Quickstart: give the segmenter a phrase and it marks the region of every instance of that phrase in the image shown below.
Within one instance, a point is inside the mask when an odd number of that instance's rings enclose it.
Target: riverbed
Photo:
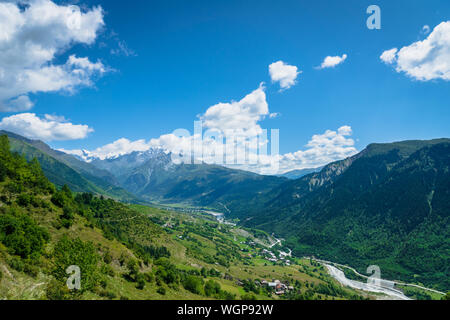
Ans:
[[[330,275],[340,283],[345,286],[351,287],[351,288],[364,291],[376,293],[380,293],[384,294],[388,296],[392,299],[399,300],[413,300],[406,296],[399,290],[388,288],[381,287],[376,285],[362,282],[348,279],[345,275],[343,271],[331,265],[325,264],[325,268],[326,267]]]

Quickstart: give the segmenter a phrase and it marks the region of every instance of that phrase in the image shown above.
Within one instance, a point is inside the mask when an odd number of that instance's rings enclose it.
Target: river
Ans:
[[[328,271],[330,275],[343,285],[356,289],[376,293],[382,293],[388,296],[393,299],[398,300],[413,300],[406,296],[399,290],[391,288],[387,288],[379,286],[372,284],[362,282],[348,279],[345,275],[343,271],[333,266],[328,264],[324,264]]]

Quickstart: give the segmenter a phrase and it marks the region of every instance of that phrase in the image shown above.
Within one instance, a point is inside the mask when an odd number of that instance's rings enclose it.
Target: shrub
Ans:
[[[190,275],[186,277],[187,278],[183,281],[183,285],[185,289],[195,294],[201,295],[204,291],[203,290],[203,279],[195,276]]]
[[[12,256],[8,261],[8,265],[13,269],[17,271],[22,272],[24,271],[25,265],[21,258],[17,256]]]
[[[73,220],[63,219],[62,218],[60,225],[62,227],[68,229],[73,225]]]
[[[103,261],[107,264],[110,264],[112,261],[112,256],[108,250],[107,253],[106,251],[103,257]]]
[[[115,276],[115,272],[113,268],[109,265],[105,264],[103,264],[101,268],[101,273],[107,275],[111,277],[113,277]]]
[[[117,295],[115,293],[108,291],[104,290],[99,293],[99,295],[102,297],[104,297],[108,299],[112,300],[117,298]]]
[[[68,206],[72,206],[74,205],[73,196],[71,191],[67,185],[64,185],[62,189],[53,194],[51,201],[57,206],[61,208]]]
[[[145,274],[144,272],[145,281],[149,283],[153,282],[155,279],[155,278],[154,274],[150,272],[146,272]]]
[[[128,277],[135,281],[136,281],[137,276],[139,272],[139,267],[138,262],[134,259],[130,259],[127,264],[127,267],[129,271]]]
[[[223,290],[223,291],[220,292],[219,299],[224,300],[235,300],[236,296],[236,295],[229,292]]]
[[[204,288],[205,295],[209,297],[213,296],[217,297],[219,296],[221,292],[221,288],[220,284],[215,281],[211,280],[208,280],[205,285]]]
[[[143,290],[146,284],[145,278],[144,274],[140,273],[138,273],[136,277],[136,284],[137,282],[136,288],[140,290]]]
[[[10,214],[0,215],[0,240],[9,250],[11,254],[19,256],[23,258],[27,258],[31,257],[34,258],[38,257],[41,253],[45,244],[49,241],[50,237],[48,232],[44,229],[40,227],[28,216],[24,214],[12,215]]]
[[[165,295],[166,293],[166,289],[164,287],[160,287],[157,289],[157,293],[161,295]]]
[[[46,298],[50,300],[70,300],[71,298],[69,290],[66,285],[55,280],[53,280],[47,285],[46,290]]]
[[[161,258],[155,261],[155,265],[157,266],[156,277],[157,281],[162,281],[168,284],[174,283],[178,283],[179,279],[179,273],[175,266],[166,258]]]
[[[25,263],[24,266],[23,271],[30,276],[34,278],[36,278],[38,276],[39,272],[39,268],[31,263],[32,262],[27,262],[29,263]]]
[[[26,207],[32,202],[31,195],[27,194],[20,194],[17,198],[17,204],[22,207]]]
[[[258,300],[255,298],[257,297],[252,294],[245,294],[241,296],[241,300],[249,301]]]

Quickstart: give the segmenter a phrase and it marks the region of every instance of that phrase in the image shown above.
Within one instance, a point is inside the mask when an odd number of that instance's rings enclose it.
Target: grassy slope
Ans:
[[[372,144],[351,161],[345,160],[327,166],[323,171],[283,185],[273,192],[276,196],[266,207],[255,213],[246,223],[254,227],[277,233],[287,239],[296,254],[319,256],[326,259],[350,265],[362,272],[369,265],[375,264],[380,266],[387,277],[429,286],[444,291],[450,288],[448,279],[450,258],[448,249],[450,228],[448,223],[449,201],[449,138],[427,141],[408,141],[390,144]],[[334,172],[344,172],[336,177]],[[312,185],[313,191],[308,192]]]
[[[133,299],[203,299],[207,298],[194,294],[180,287],[176,289],[166,288],[166,295],[157,294],[157,286],[153,283],[147,284],[143,291],[136,289],[135,283],[126,281],[121,275],[127,272],[127,268],[120,265],[119,260],[122,255],[137,258],[134,253],[116,240],[109,240],[104,237],[102,231],[96,228],[92,228],[85,218],[77,216],[73,225],[70,229],[56,228],[59,217],[62,213],[60,209],[52,205],[51,210],[44,210],[33,208],[28,208],[28,212],[38,223],[50,232],[52,238],[46,249],[47,254],[39,261],[43,266],[51,265],[51,252],[54,245],[63,235],[76,236],[85,241],[92,241],[98,249],[99,254],[109,250],[113,258],[111,265],[117,275],[113,277],[108,276],[108,283],[105,291],[114,294],[117,298],[122,297]],[[155,244],[163,244],[172,252],[171,260],[180,269],[190,270],[195,269],[199,270],[201,267],[214,268],[224,273],[229,273],[236,279],[276,279],[314,283],[323,283],[327,276],[322,269],[314,271],[315,267],[309,266],[309,261],[299,261],[301,266],[281,266],[265,265],[262,261],[257,259],[249,265],[244,265],[239,258],[228,268],[212,263],[206,263],[202,258],[195,255],[186,254],[186,250],[193,245],[188,241],[181,241],[173,234],[168,234],[161,230],[160,235],[150,240]],[[51,279],[50,275],[40,272],[37,277],[32,277],[22,272],[15,271],[8,263],[11,258],[5,247],[0,244],[0,269],[4,275],[0,283],[0,298],[7,299],[39,299],[44,297],[46,286]],[[244,290],[233,281],[217,278],[212,278],[220,283],[223,289],[235,294],[239,297],[245,294]],[[192,237],[198,239],[202,246],[202,253],[216,253],[216,246],[214,241],[192,233]],[[165,219],[173,217],[172,213],[146,207],[140,207],[139,210],[150,216],[157,216]],[[87,292],[81,299],[105,299],[99,293]],[[205,224],[202,217],[198,219],[182,215],[181,221],[195,221],[201,225]],[[255,295],[259,299],[268,299],[266,295]],[[143,272],[151,270],[152,266],[140,269]],[[298,270],[306,270],[310,275]],[[322,298],[333,298],[324,296]],[[273,295],[274,299],[279,298]]]
[[[53,281],[53,270],[56,262],[56,246],[64,237],[79,238],[85,243],[92,242],[95,253],[104,259],[95,265],[100,270],[104,267],[110,268],[112,272],[102,272],[105,276],[104,280],[78,298],[83,299],[206,299],[205,295],[194,294],[184,289],[184,284],[176,282],[168,285],[154,280],[147,280],[143,289],[137,289],[137,283],[126,279],[131,269],[127,264],[132,260],[138,261],[138,274],[153,274],[162,267],[154,257],[145,263],[138,248],[167,248],[171,254],[169,260],[175,266],[180,277],[188,272],[200,272],[202,268],[219,271],[217,275],[204,275],[204,281],[209,279],[219,282],[223,289],[241,298],[247,294],[240,281],[269,280],[277,279],[295,286],[298,292],[310,299],[338,299],[359,297],[357,292],[339,287],[326,273],[323,267],[305,260],[295,259],[295,263],[290,266],[269,263],[264,260],[261,251],[265,244],[254,244],[250,242],[268,242],[267,235],[249,229],[243,230],[232,226],[220,225],[211,217],[177,213],[136,205],[128,206],[112,201],[84,196],[73,199],[68,190],[54,192],[36,164],[28,165],[19,157],[6,157],[3,150],[0,159],[5,159],[9,171],[0,180],[0,214],[10,218],[28,216],[40,227],[46,229],[51,238],[44,243],[43,252],[29,261],[11,256],[12,250],[18,250],[17,242],[8,248],[0,243],[0,299],[39,299],[47,297],[47,289]],[[259,299],[280,298],[261,289],[253,295]],[[63,214],[68,215],[67,210],[73,210],[70,227],[64,223]],[[34,200],[24,203],[18,195],[33,195]],[[11,190],[11,183],[20,185],[22,189],[18,194]],[[331,285],[335,294],[324,293],[323,288]],[[18,268],[18,262],[25,264],[26,268]],[[165,289],[166,294],[160,294],[161,287]],[[28,242],[22,234],[21,241]],[[173,227],[164,227],[169,222]],[[109,251],[110,259],[105,259]]]
[[[119,259],[123,254],[131,258],[136,258],[134,253],[116,240],[109,240],[104,237],[102,231],[96,228],[90,227],[88,222],[84,217],[77,216],[74,224],[70,229],[58,228],[55,227],[58,223],[59,216],[62,214],[62,210],[52,205],[52,211],[31,209],[29,212],[39,225],[43,226],[49,231],[52,236],[51,241],[46,248],[47,256],[43,257],[41,262],[43,266],[51,265],[51,251],[55,243],[64,235],[71,237],[78,237],[85,241],[91,241],[99,248],[98,253],[109,251],[114,259],[111,264],[116,274],[115,278],[108,276],[108,285],[106,290],[113,293],[118,297],[126,297],[130,299],[197,299],[201,298],[181,288],[177,290],[167,288],[168,291],[165,297],[156,292],[156,286],[149,284],[142,290],[136,289],[135,284],[127,281],[119,275],[127,272],[127,268],[120,265]],[[50,280],[52,276],[40,272],[36,278],[30,276],[22,272],[18,272],[9,266],[7,261],[11,258],[5,247],[0,244],[0,269],[3,274],[3,278],[0,282],[0,298],[5,299],[36,299],[43,298],[46,286]],[[100,295],[89,292],[82,297],[84,299],[104,299]],[[166,240],[163,235],[156,241],[162,243]]]
[[[306,284],[325,284],[329,281],[334,282],[321,266],[312,266],[309,260],[301,259],[295,259],[295,264],[290,266],[275,264],[263,259],[258,254],[263,247],[258,245],[251,247],[240,242],[247,242],[256,240],[252,234],[231,226],[220,225],[221,230],[209,226],[219,226],[216,222],[208,216],[166,211],[138,205],[132,205],[133,208],[154,219],[159,220],[162,225],[169,223],[179,226],[164,229],[171,234],[171,242],[165,242],[173,254],[173,260],[180,269],[199,269],[200,267],[213,268],[224,274],[228,274],[233,277],[233,281],[213,278],[221,283],[223,289],[241,296],[245,294],[243,288],[235,283],[239,279],[266,280],[271,281],[275,279],[292,283],[299,281],[302,287],[302,292],[307,291]],[[212,255],[220,262],[222,255],[220,250],[224,245],[229,251],[238,253],[238,257],[228,257],[229,266],[220,265],[215,262],[211,263],[207,262]],[[255,295],[259,299],[268,299],[268,295]],[[338,299],[340,298],[322,295],[322,299]],[[352,290],[344,289],[349,294],[359,294]],[[249,253],[255,256],[251,258],[246,258]],[[273,293],[271,299],[279,299]],[[314,298],[318,299],[318,294],[314,294]],[[178,238],[183,235],[183,239]]]

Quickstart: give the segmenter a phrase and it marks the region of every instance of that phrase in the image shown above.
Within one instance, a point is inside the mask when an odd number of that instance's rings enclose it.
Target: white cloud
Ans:
[[[398,48],[394,48],[389,50],[384,51],[380,57],[381,60],[387,64],[391,64],[394,63],[397,57]]]
[[[220,132],[225,134],[249,138],[256,137],[263,131],[258,122],[268,116],[270,116],[263,84],[261,84],[259,88],[247,95],[239,101],[234,101],[227,103],[219,103],[208,108],[205,113],[199,116],[200,120],[205,131],[214,132]],[[95,158],[104,159],[113,158],[136,151],[146,151],[152,148],[162,148],[171,152],[177,152],[191,150],[194,136],[184,137],[171,134],[166,134],[147,142],[144,140],[131,141],[124,138],[118,140],[112,143],[91,151],[85,150],[63,150],[64,152],[77,155],[83,154],[83,159]],[[205,139],[204,145],[196,146],[199,155],[203,152],[199,150],[203,148],[206,150],[215,150],[220,149],[221,144],[216,142],[212,139]]]
[[[233,101],[229,103],[219,103],[208,108],[206,112],[202,115],[200,117],[204,127],[213,130],[219,130],[223,132],[231,131],[236,134],[240,134],[246,136],[254,136],[260,134],[262,130],[258,122],[269,115],[269,111],[268,104],[266,100],[265,88],[262,83],[259,88],[249,94],[239,101]]]
[[[327,56],[324,60],[319,68],[319,69],[332,68],[342,63],[348,58],[347,54],[343,54],[342,56]]]
[[[351,126],[342,126],[336,131],[328,130],[324,133],[315,135],[311,139],[306,146],[305,150],[300,150],[296,152],[282,155],[280,161],[280,171],[284,172],[297,169],[314,168],[322,166],[331,162],[343,159],[351,156],[357,153],[354,140],[349,137],[353,134]]]
[[[55,116],[45,115],[45,118],[39,118],[35,113],[22,113],[3,118],[0,123],[0,129],[16,133],[31,139],[37,139],[45,141],[66,140],[74,140],[86,138],[89,133],[94,131],[93,129],[86,125],[76,125],[69,122],[63,118]]]
[[[68,121],[64,116],[52,115],[46,114],[45,113],[44,118],[50,121],[63,122],[68,122]]]
[[[297,76],[301,73],[296,66],[289,65],[281,61],[272,63],[269,67],[269,72],[272,82],[279,82],[281,89],[288,89],[296,84]]]
[[[357,153],[354,140],[350,138],[353,129],[349,126],[342,126],[335,131],[329,130],[322,134],[314,135],[304,149],[299,151],[282,155],[261,154],[259,147],[272,147],[271,142],[260,136],[263,131],[258,122],[270,115],[263,86],[261,86],[237,102],[220,103],[210,107],[204,114],[199,116],[203,128],[202,137],[197,133],[193,134],[187,130],[180,129],[173,133],[164,135],[148,141],[144,140],[131,141],[124,138],[91,151],[83,150],[62,151],[76,155],[88,160],[95,158],[105,159],[112,158],[137,151],[146,151],[150,149],[160,148],[172,153],[193,155],[197,161],[224,165],[224,160],[232,162],[226,162],[224,166],[266,174],[274,174],[296,169],[317,167],[348,157]],[[238,138],[231,148],[227,144],[227,139],[230,135]],[[223,134],[215,135],[219,131]],[[272,164],[279,163],[278,167]],[[190,156],[184,159],[190,160]]]
[[[78,86],[92,86],[92,77],[103,74],[106,70],[101,62],[91,63],[88,58],[79,58],[73,55],[63,64],[55,65],[54,61],[56,57],[77,43],[89,45],[95,42],[98,33],[104,25],[102,8],[98,7],[83,11],[76,5],[58,5],[49,0],[31,0],[27,1],[18,1],[0,2],[0,110],[9,112],[29,110],[33,105],[28,97],[29,93],[46,92],[52,92],[64,90],[71,92]]]
[[[3,106],[0,100],[0,111],[9,112],[17,112],[30,110],[34,105],[34,104],[27,95],[22,95],[18,97],[13,99],[10,99],[9,103]]]
[[[418,41],[402,48],[398,51],[396,57],[392,59],[390,63],[394,64],[396,71],[400,73],[403,72],[412,78],[421,81],[427,81],[436,79],[440,79],[450,81],[450,21],[439,23],[424,41]],[[389,52],[392,49],[384,52],[381,58],[385,63],[386,61],[383,57],[389,57]]]

